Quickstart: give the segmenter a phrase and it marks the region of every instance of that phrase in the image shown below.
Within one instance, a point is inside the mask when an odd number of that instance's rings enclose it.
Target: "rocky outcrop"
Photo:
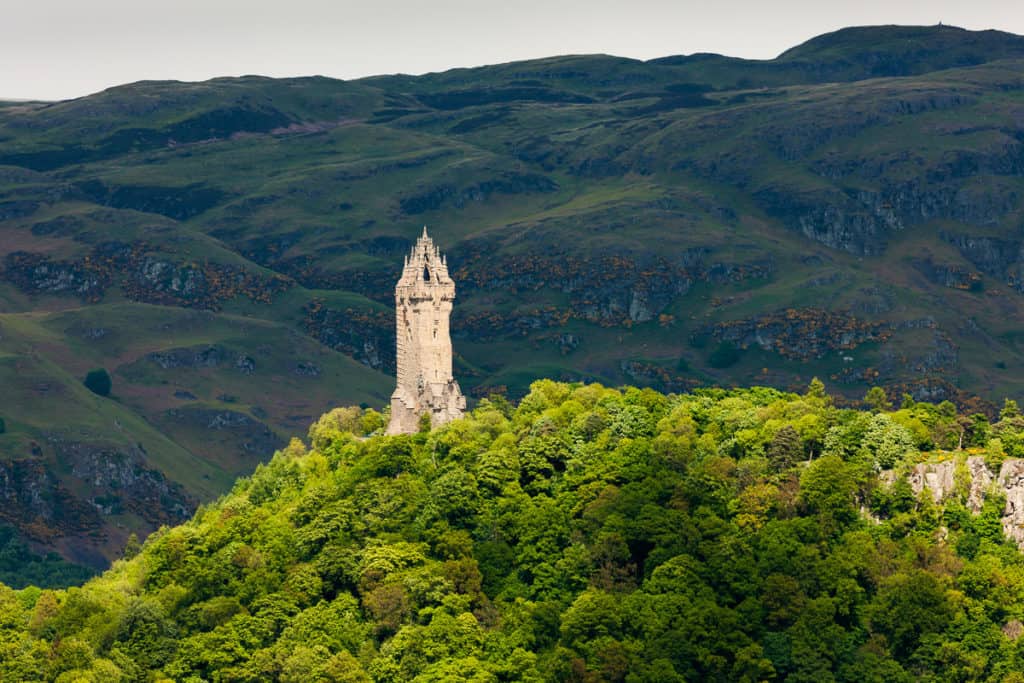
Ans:
[[[930,281],[944,287],[966,291],[980,292],[984,289],[984,285],[981,273],[968,269],[956,264],[935,263],[931,258],[912,260],[913,266]]]
[[[891,217],[891,227],[899,229],[935,218],[942,218],[975,225],[996,225],[1002,218],[1016,207],[1019,199],[1015,191],[997,184],[988,188],[983,192],[963,187],[953,182],[941,183],[931,180],[918,179],[907,183],[886,183],[877,191],[859,190],[854,196],[859,203],[867,207],[874,213]]]
[[[954,385],[942,376],[914,377],[903,381],[888,382],[886,386],[891,396],[909,395],[916,401],[938,403],[948,400],[955,404],[962,414],[982,413],[991,417],[998,414],[998,408],[993,403]],[[872,379],[865,376],[866,381]]]
[[[959,348],[948,334],[936,327],[933,320],[921,326],[933,329],[930,342],[916,342],[908,351],[883,348],[877,369],[883,377],[896,377],[908,370],[923,375],[935,375],[948,374],[959,365]],[[913,325],[919,321],[905,321],[896,329],[914,329]],[[919,400],[931,400],[926,397]]]
[[[958,460],[952,459],[937,463],[925,463],[916,465],[909,476],[909,482],[915,495],[920,495],[925,488],[929,490],[936,502],[941,502],[958,493],[958,487],[966,486],[966,505],[974,512],[980,511],[983,501],[994,479],[987,467],[982,456],[971,456],[964,461],[959,483],[957,470],[960,465]]]
[[[245,375],[255,375],[257,365],[255,359],[243,352],[234,352],[220,345],[201,345],[192,347],[180,347],[164,350],[151,352],[145,356],[146,360],[165,370],[174,369],[191,369],[214,368],[224,365],[232,368]]]
[[[954,182],[942,183],[920,180],[903,183],[891,183],[882,178],[878,189],[871,190],[830,187],[808,192],[807,188],[772,185],[754,192],[753,197],[766,212],[807,237],[832,248],[864,256],[873,256],[884,252],[890,236],[911,226],[935,219],[944,219],[975,225],[996,225],[1018,206],[1020,198],[1012,188],[997,184],[982,192],[963,187]]]
[[[696,282],[725,283],[770,278],[775,265],[769,258],[743,262],[727,262],[715,258],[715,250],[709,247],[691,247],[671,255],[619,254],[589,257],[557,247],[545,252],[529,252],[516,256],[494,257],[499,246],[485,239],[461,248],[452,258],[459,265],[454,277],[463,289],[506,292],[512,294],[550,289],[569,295],[571,316],[606,326],[646,322],[653,319],[676,298],[686,294]]]
[[[1004,532],[1024,550],[1024,460],[1012,459],[1003,462],[997,481],[1006,494],[1006,505],[1002,521]]]
[[[460,250],[458,257],[459,270],[452,275],[464,293],[499,292],[505,295],[527,294],[545,289],[569,296],[568,305],[521,306],[513,310],[488,309],[469,312],[454,311],[452,319],[452,336],[479,340],[528,336],[537,331],[560,327],[575,318],[607,327],[624,326],[654,321],[676,298],[686,294],[696,282],[727,283],[770,278],[775,268],[771,260],[732,263],[716,260],[713,248],[693,246],[670,257],[616,255],[590,258],[560,250],[543,253],[535,252],[495,259],[496,245],[488,241],[479,241]],[[394,319],[391,310],[331,309],[318,300],[306,305],[304,326],[309,336],[374,368],[393,373]],[[373,273],[363,273],[356,289],[370,294],[377,279]],[[382,283],[376,294],[387,291]]]
[[[198,502],[178,484],[170,481],[159,471],[146,466],[145,453],[140,446],[118,449],[102,445],[69,440],[61,436],[51,435],[48,439],[62,465],[70,469],[71,475],[88,488],[89,502],[105,515],[129,511],[143,518],[154,528],[162,524],[177,524],[189,517]]]
[[[223,362],[228,353],[224,348],[216,345],[182,348],[176,348],[164,351],[153,352],[145,356],[148,360],[164,369],[216,367]]]
[[[245,296],[255,301],[269,302],[273,296],[291,286],[291,281],[282,276],[266,277],[232,265],[212,263],[176,263],[148,253],[148,246],[143,243],[105,242],[95,247],[89,255],[76,260],[55,260],[45,255],[22,251],[12,252],[6,256],[2,277],[28,293],[72,294],[92,303],[101,300],[107,288],[118,284],[129,299],[149,303],[217,310],[221,303],[237,296]]]
[[[620,364],[620,369],[632,382],[642,386],[647,386],[666,393],[690,391],[702,383],[699,379],[682,375],[654,362],[639,360],[622,360]]]
[[[540,308],[524,308],[509,312],[483,311],[464,313],[457,311],[452,320],[452,337],[488,341],[505,337],[524,337],[541,330],[564,326],[573,316],[572,311],[551,306]],[[570,345],[560,347],[568,349]]]
[[[241,412],[196,406],[184,406],[179,408],[172,408],[164,412],[164,418],[178,425],[195,429],[226,433],[233,442],[237,443],[241,455],[251,457],[266,458],[285,445],[285,441],[261,421]]]
[[[326,307],[321,300],[314,300],[307,304],[304,310],[305,316],[303,324],[307,334],[329,347],[346,354],[372,368],[391,373],[395,372],[395,327],[393,311],[371,311],[348,308],[342,311]]]
[[[966,258],[983,272],[999,279],[1018,291],[1024,293],[1024,241],[963,234],[942,233],[942,237],[957,248]]]
[[[17,528],[28,537],[37,541],[46,541],[60,536],[97,532],[103,525],[101,513],[85,501],[77,497],[55,477],[44,461],[36,458],[13,460],[0,460],[0,519]]]
[[[293,373],[301,377],[319,377],[322,371],[320,367],[316,363],[306,360],[308,361],[299,361],[294,364],[292,368]]]
[[[889,234],[904,227],[890,209],[874,209],[833,188],[812,192],[784,186],[770,186],[753,193],[754,200],[768,213],[805,236],[831,248],[864,256],[872,256],[882,253],[886,247]]]
[[[459,267],[453,274],[463,293],[502,291],[513,295],[547,289],[569,295],[572,316],[608,326],[650,321],[677,297],[685,295],[697,281],[719,284],[770,278],[774,271],[774,261],[759,254],[758,258],[744,261],[719,259],[712,247],[690,247],[671,254],[612,254],[592,256],[571,252],[560,245],[513,255],[496,255],[502,252],[501,244],[491,239],[478,239],[452,250],[452,262]],[[390,305],[387,293],[396,275],[386,270],[322,271],[313,257],[302,256],[274,262],[273,267],[307,287],[319,289],[348,289]],[[399,247],[399,243],[386,242],[381,244],[361,244],[360,250],[380,250],[381,256]]]
[[[111,282],[109,274],[85,261],[55,261],[44,255],[19,251],[8,254],[4,264],[3,277],[24,291],[32,293],[61,294],[75,295],[87,302],[98,302]]]
[[[198,501],[178,484],[167,479],[163,473],[146,465],[146,454],[140,445],[122,445],[82,441],[65,432],[44,434],[40,442],[33,442],[27,457],[0,461],[0,523],[13,527],[25,538],[48,548],[58,548],[67,557],[96,567],[105,566],[120,549],[110,546],[111,539],[123,538],[123,515],[129,515],[139,533],[148,533],[160,526],[181,523],[194,512]]]
[[[722,341],[730,342],[742,348],[756,346],[769,351],[774,351],[785,357],[803,360],[822,357],[831,352],[853,349],[861,343],[886,341],[892,334],[891,326],[885,323],[862,320],[848,313],[811,308],[793,309],[712,325],[701,332]]]
[[[1005,494],[1006,501],[1001,521],[1006,536],[1024,550],[1024,459],[1004,459],[998,475],[993,476],[982,456],[971,456],[961,460],[956,458],[936,463],[924,463],[914,466],[907,478],[915,495],[920,495],[927,489],[937,504],[963,494],[966,507],[976,514],[980,511],[986,497],[995,490]]]

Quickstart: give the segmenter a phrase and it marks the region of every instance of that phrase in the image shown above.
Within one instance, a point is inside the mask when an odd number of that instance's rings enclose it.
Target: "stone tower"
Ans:
[[[446,261],[425,230],[405,260],[402,276],[396,286],[397,386],[391,398],[391,415],[387,434],[416,433],[421,415],[429,413],[433,427],[461,417],[466,406],[466,400],[452,374],[452,347],[449,330],[449,319],[455,296],[455,285],[448,273]]]

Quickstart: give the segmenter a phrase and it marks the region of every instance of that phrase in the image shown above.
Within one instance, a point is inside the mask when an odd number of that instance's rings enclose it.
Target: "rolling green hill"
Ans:
[[[983,411],[1024,390],[1021,320],[1024,313],[1024,37],[993,31],[891,26],[847,29],[813,39],[770,61],[749,61],[707,54],[642,61],[599,55],[568,56],[418,76],[384,76],[346,82],[323,78],[223,78],[202,83],[142,82],[59,103],[10,103],[0,108],[0,414],[0,519],[39,549],[56,549],[69,559],[97,566],[116,556],[128,535],[180,520],[266,458],[314,416],[339,403],[385,404],[393,370],[392,290],[403,255],[424,223],[447,253],[459,291],[453,322],[457,377],[468,393],[521,395],[534,378],[590,379],[680,391],[701,385],[767,384],[790,389],[820,375],[837,395],[856,400],[871,385]],[[111,372],[112,397],[95,397],[79,382],[97,366]]]

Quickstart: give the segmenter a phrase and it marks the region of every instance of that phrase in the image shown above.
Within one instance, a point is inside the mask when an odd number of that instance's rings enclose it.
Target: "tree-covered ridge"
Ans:
[[[965,494],[937,506],[926,489],[916,498],[902,475],[916,460],[960,456],[956,449],[974,449],[992,464],[1024,451],[1024,421],[1010,402],[995,425],[980,416],[960,417],[951,406],[908,402],[894,412],[879,391],[868,395],[873,411],[837,409],[817,381],[802,396],[769,389],[703,390],[681,396],[538,381],[518,406],[487,400],[463,420],[411,436],[379,436],[384,418],[373,410],[337,409],[311,426],[308,446],[296,440],[218,502],[201,508],[189,523],[155,533],[138,553],[82,587],[59,591],[0,588],[0,681],[104,681],[531,681],[789,680],[793,681],[1018,680],[1024,667],[1024,556],[1005,540],[1000,522],[1003,501],[990,494],[978,514],[968,512]],[[890,466],[898,470],[892,486],[881,485],[879,473]]]

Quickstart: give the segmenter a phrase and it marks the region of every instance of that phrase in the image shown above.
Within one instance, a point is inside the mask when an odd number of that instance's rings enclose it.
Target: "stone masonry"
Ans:
[[[433,427],[461,417],[466,407],[466,400],[452,374],[452,347],[449,329],[449,319],[455,296],[455,284],[449,275],[445,257],[441,255],[425,229],[405,261],[402,275],[396,286],[397,386],[391,398],[391,415],[387,434],[414,433],[418,430],[421,416],[428,413]]]

